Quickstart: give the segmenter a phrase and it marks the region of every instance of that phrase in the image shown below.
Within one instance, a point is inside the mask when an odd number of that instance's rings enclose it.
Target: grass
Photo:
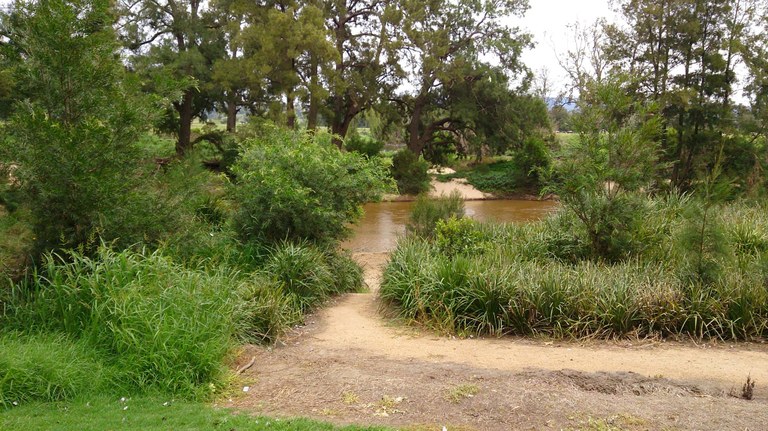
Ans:
[[[547,335],[557,337],[615,337],[676,336],[744,340],[765,338],[768,334],[768,292],[764,288],[768,275],[768,249],[764,241],[768,228],[768,217],[762,209],[738,205],[718,208],[719,222],[724,227],[728,254],[716,255],[706,269],[712,273],[705,278],[691,276],[698,258],[688,247],[680,246],[688,222],[674,202],[657,202],[644,221],[640,249],[625,260],[615,263],[581,258],[582,241],[564,214],[540,222],[523,225],[496,225],[470,224],[459,229],[441,231],[441,237],[456,235],[461,237],[440,241],[411,237],[401,241],[386,268],[380,293],[383,300],[396,308],[402,318],[424,324],[441,332],[468,334]]]
[[[478,394],[480,390],[478,386],[473,384],[462,384],[449,388],[446,392],[446,398],[451,402],[456,404],[467,398],[471,398]]]
[[[251,416],[231,410],[212,407],[199,403],[173,400],[169,398],[147,397],[125,399],[124,403],[118,398],[97,398],[88,400],[82,399],[70,402],[39,404],[30,404],[16,407],[0,414],[0,430],[93,431],[113,430],[132,431],[161,431],[172,430],[176,431],[219,430],[225,431],[238,430],[268,430],[273,431],[326,430],[363,431],[385,430],[384,428],[351,426],[345,427],[338,427],[325,423],[304,419],[280,419]]]
[[[265,267],[256,273],[243,274],[223,266],[191,268],[174,262],[159,250],[154,252],[116,252],[103,246],[93,258],[74,252],[61,256],[49,256],[29,282],[13,287],[8,313],[0,316],[0,405],[22,401],[54,401],[70,399],[99,390],[105,394],[163,392],[189,399],[205,399],[218,387],[226,384],[229,374],[223,363],[238,341],[271,342],[290,326],[301,322],[302,314],[334,294],[358,289],[362,282],[362,271],[349,257],[334,251],[323,251],[307,245],[284,244],[272,251]]]
[[[483,163],[462,165],[456,166],[456,173],[436,175],[436,179],[442,182],[446,182],[456,178],[466,178],[467,182],[479,190],[486,193],[490,193],[501,196],[514,194],[527,186],[525,183],[525,176],[514,162],[506,157],[496,157]]]

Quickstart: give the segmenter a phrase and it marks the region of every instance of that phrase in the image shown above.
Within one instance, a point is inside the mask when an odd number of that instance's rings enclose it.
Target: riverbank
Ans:
[[[543,338],[463,339],[439,336],[382,316],[377,294],[382,270],[389,258],[387,253],[356,253],[355,258],[365,269],[365,279],[371,292],[347,295],[308,319],[306,324],[274,348],[250,346],[242,354],[240,362],[256,361],[242,376],[242,383],[251,389],[222,403],[246,412],[290,417],[304,416],[341,424],[375,424],[398,427],[420,425],[419,429],[480,430],[539,429],[606,429],[629,430],[652,429],[757,429],[755,424],[768,423],[768,394],[758,386],[751,402],[730,395],[739,393],[747,375],[760,382],[768,378],[768,350],[763,343],[706,343],[649,341],[560,341]]]
[[[463,200],[468,201],[497,200],[507,199],[537,201],[557,201],[557,197],[553,195],[547,195],[543,197],[528,193],[507,194],[503,196],[482,192],[470,184],[463,178],[454,178],[445,182],[432,178],[431,183],[431,188],[429,195],[433,197],[438,197],[442,195],[449,195],[455,192],[459,193]],[[382,199],[383,202],[411,202],[416,200],[418,196],[412,195],[407,195],[387,194]]]

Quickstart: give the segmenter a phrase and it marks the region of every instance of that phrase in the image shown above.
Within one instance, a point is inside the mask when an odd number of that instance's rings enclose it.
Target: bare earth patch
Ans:
[[[238,360],[241,365],[256,357],[254,366],[244,373],[240,383],[250,388],[221,404],[260,414],[310,417],[341,424],[376,424],[418,430],[501,430],[519,429],[658,430],[763,430],[768,422],[768,346],[756,344],[697,345],[692,343],[655,342],[570,342],[513,338],[491,339],[458,339],[439,336],[397,324],[381,316],[375,297],[387,253],[362,253],[355,256],[364,268],[371,293],[347,295],[311,318],[275,348],[248,346]],[[752,402],[736,398],[749,374],[757,382]]]

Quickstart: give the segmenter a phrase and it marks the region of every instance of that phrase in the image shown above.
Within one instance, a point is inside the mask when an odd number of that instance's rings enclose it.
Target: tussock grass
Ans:
[[[615,264],[587,259],[581,253],[581,243],[562,227],[568,225],[568,215],[560,213],[547,220],[525,225],[486,225],[474,223],[475,233],[467,234],[468,225],[459,230],[445,230],[441,235],[461,234],[461,241],[477,241],[463,248],[472,253],[446,253],[441,242],[412,236],[402,239],[385,270],[380,295],[385,302],[394,305],[402,317],[422,323],[444,332],[459,333],[535,335],[542,334],[558,337],[688,336],[727,339],[753,339],[768,336],[768,257],[763,239],[768,232],[768,219],[760,209],[737,206],[719,208],[718,223],[725,227],[724,240],[720,247],[727,255],[718,258],[716,268],[705,282],[691,276],[692,260],[698,258],[682,238],[688,222],[682,215],[685,202],[651,201],[650,217],[643,226],[644,236],[638,240],[644,245],[629,258]]]
[[[89,377],[108,393],[169,393],[186,398],[205,398],[226,382],[227,376],[224,360],[237,342],[272,342],[291,326],[301,322],[303,314],[335,294],[358,289],[362,284],[362,271],[349,257],[337,251],[320,249],[308,244],[284,243],[273,248],[265,258],[267,263],[256,273],[238,273],[227,266],[205,265],[196,268],[175,263],[160,250],[153,252],[117,252],[102,246],[92,258],[74,251],[64,255],[48,255],[41,266],[26,282],[12,287],[8,312],[0,316],[0,328],[17,331],[0,339],[0,402],[24,400],[57,401],[88,392]],[[49,357],[43,357],[46,350],[57,352]]]
[[[8,333],[0,336],[0,409],[21,405],[36,400],[60,401],[71,398],[79,394],[91,394],[104,387],[107,376],[107,371],[98,357],[86,343],[74,342],[61,335],[49,335],[25,336],[18,333]]]

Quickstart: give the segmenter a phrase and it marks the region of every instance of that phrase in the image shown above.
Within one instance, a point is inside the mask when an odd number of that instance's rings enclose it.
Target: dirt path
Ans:
[[[423,429],[474,429],[481,430],[530,429],[720,429],[760,430],[768,428],[768,346],[751,344],[695,345],[688,343],[578,343],[517,339],[453,339],[402,327],[380,317],[375,295],[386,253],[355,255],[366,270],[366,280],[372,293],[347,295],[315,316],[276,349],[251,347],[242,354],[241,363],[255,356],[255,366],[243,375],[243,382],[250,390],[226,403],[255,412],[276,415],[313,417],[333,422],[403,426],[424,425]],[[748,374],[757,382],[754,400],[748,401],[729,396],[729,392],[739,393]]]

